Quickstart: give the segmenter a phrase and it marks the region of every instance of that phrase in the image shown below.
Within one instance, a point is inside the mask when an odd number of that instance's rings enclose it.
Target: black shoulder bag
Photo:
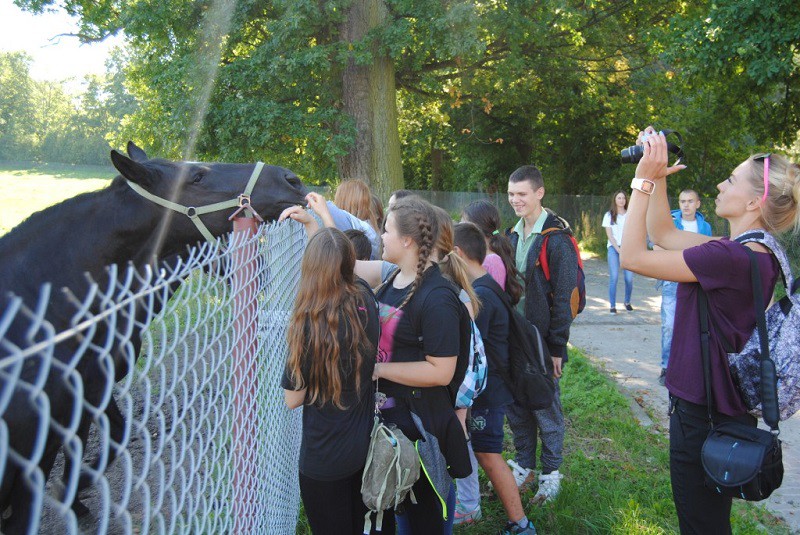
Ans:
[[[709,314],[707,296],[700,287],[698,299],[701,333],[701,347],[708,413],[712,427],[702,447],[701,458],[705,473],[705,486],[724,496],[752,501],[759,501],[767,498],[782,484],[783,475],[782,452],[778,426],[779,416],[777,401],[777,381],[774,362],[770,358],[764,303],[759,270],[755,255],[750,249],[745,248],[750,258],[756,317],[761,347],[761,358],[760,365],[763,418],[772,431],[768,431],[737,422],[726,422],[716,425],[713,420],[714,406],[712,393],[709,348]]]

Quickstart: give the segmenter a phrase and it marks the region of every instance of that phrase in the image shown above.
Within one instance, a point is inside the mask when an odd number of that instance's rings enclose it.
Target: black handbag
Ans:
[[[714,407],[711,386],[709,347],[709,320],[707,296],[700,287],[698,300],[701,332],[701,347],[708,413],[712,427],[701,449],[701,459],[705,474],[706,487],[724,496],[752,501],[759,501],[768,498],[774,490],[780,487],[783,477],[782,451],[778,425],[779,419],[777,400],[777,380],[774,363],[770,358],[760,274],[755,255],[750,249],[746,248],[750,261],[756,316],[761,347],[761,366],[762,416],[770,431],[737,422],[727,422],[715,424],[713,419]]]

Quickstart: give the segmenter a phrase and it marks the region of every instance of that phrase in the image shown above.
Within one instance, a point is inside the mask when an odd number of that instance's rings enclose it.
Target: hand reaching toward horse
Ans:
[[[328,208],[326,198],[320,194],[315,192],[307,193],[306,199],[309,208],[313,209],[315,213],[320,216],[324,225],[330,228],[335,228],[336,226]]]

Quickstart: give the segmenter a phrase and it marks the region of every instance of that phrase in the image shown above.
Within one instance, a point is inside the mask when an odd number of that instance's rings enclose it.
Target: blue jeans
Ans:
[[[610,279],[609,284],[609,300],[611,308],[616,308],[616,292],[620,266],[619,254],[613,246],[608,248],[608,263]],[[631,297],[633,288],[633,273],[628,270],[623,270],[625,286],[625,298],[624,303],[628,305],[631,301]]]
[[[480,494],[478,470],[478,463],[474,454],[471,441],[468,444],[471,463],[473,468],[472,474],[466,478],[456,480],[457,492],[457,499],[461,506],[462,510],[470,512],[480,507]]]
[[[666,369],[668,365],[670,351],[673,334],[675,311],[677,301],[676,296],[678,283],[670,281],[661,281],[662,300],[661,307],[661,319],[662,323],[661,332],[662,353],[661,364],[662,369]]]

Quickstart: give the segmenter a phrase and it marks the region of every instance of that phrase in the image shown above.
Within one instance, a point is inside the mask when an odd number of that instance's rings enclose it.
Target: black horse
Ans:
[[[25,348],[48,339],[41,329],[31,328],[37,321],[18,311],[9,325],[2,325],[2,320],[21,305],[35,310],[43,284],[49,283],[51,288],[44,317],[56,333],[70,328],[77,312],[73,296],[86,296],[92,280],[104,285],[115,272],[105,266],[132,264],[137,270],[165,259],[171,263],[187,254],[189,245],[227,233],[232,227],[227,217],[235,210],[224,203],[250,192],[245,202],[266,220],[274,220],[288,205],[303,204],[306,190],[296,175],[284,167],[244,164],[181,162],[148,158],[144,151],[129,142],[127,157],[113,150],[110,159],[120,173],[107,188],[75,197],[33,215],[0,240],[0,414],[7,430],[6,437],[0,425],[0,454],[11,450],[28,459],[40,452],[38,463],[46,481],[63,440],[51,425],[77,428],[77,437],[85,445],[91,420],[74,397],[77,382],[81,383],[86,404],[100,408],[112,382],[126,376],[131,361],[122,357],[126,353],[138,354],[140,343],[137,321],[125,347],[110,348],[111,369],[96,359],[82,358],[81,337],[70,337],[53,347],[53,366],[41,359],[13,360],[14,348]],[[44,488],[30,489],[31,474],[8,453],[4,463],[0,460],[0,514],[6,513],[1,526],[5,534],[24,533],[36,523],[33,496]],[[105,406],[113,439],[119,440],[125,422],[112,396]],[[41,415],[41,397],[35,398],[27,385],[40,385],[49,403],[49,414]],[[90,334],[99,346],[113,337],[102,326]],[[158,198],[188,208],[183,215]],[[225,208],[208,212],[202,208],[219,204]],[[42,448],[41,433],[47,434]]]

